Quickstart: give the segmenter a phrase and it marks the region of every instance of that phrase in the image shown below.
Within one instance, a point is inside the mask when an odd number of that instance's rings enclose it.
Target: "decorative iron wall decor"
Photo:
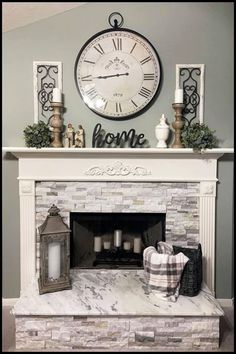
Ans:
[[[176,88],[182,88],[184,92],[184,101],[185,107],[183,111],[183,117],[185,120],[185,124],[190,125],[193,120],[199,120],[200,123],[203,123],[204,93],[204,84],[205,64],[176,64]]]
[[[53,109],[51,106],[52,96],[52,92],[53,88],[57,87],[62,90],[62,62],[37,61],[33,61],[33,69],[34,91],[34,121],[36,124],[40,120],[45,121],[43,122],[48,123],[49,119],[53,113]]]

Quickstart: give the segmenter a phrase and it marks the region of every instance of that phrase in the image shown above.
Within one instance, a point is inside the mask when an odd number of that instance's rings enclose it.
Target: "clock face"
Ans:
[[[150,105],[157,93],[160,84],[161,76],[161,70],[159,58],[155,50],[148,40],[139,34],[129,30],[107,30],[89,39],[78,54],[75,64],[75,80],[77,88],[85,104],[96,113],[106,118],[113,119],[123,119],[138,115]]]

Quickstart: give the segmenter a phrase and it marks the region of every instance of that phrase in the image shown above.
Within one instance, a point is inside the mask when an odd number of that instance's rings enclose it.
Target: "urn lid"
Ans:
[[[160,123],[155,127],[160,128],[169,128],[169,126],[166,121],[165,115],[163,113],[160,119]]]

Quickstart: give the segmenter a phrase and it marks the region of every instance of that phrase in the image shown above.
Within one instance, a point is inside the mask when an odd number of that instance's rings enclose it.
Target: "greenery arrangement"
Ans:
[[[27,147],[35,147],[37,148],[48,147],[50,146],[51,138],[51,132],[48,125],[42,121],[37,122],[39,123],[34,123],[33,125],[29,125],[23,130],[24,134],[25,142]]]
[[[184,144],[186,148],[193,148],[193,149],[198,151],[202,149],[211,148],[209,149],[214,148],[218,146],[218,140],[215,135],[214,136],[215,131],[213,131],[205,124],[197,122],[198,123],[193,123],[192,125],[184,127],[181,134],[183,144]]]

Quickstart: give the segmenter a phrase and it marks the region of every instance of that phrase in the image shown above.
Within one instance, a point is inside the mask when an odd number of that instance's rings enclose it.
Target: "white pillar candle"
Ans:
[[[102,240],[101,236],[95,236],[94,239],[94,251],[97,252],[101,252],[102,248]]]
[[[60,89],[58,88],[53,88],[53,93],[52,102],[56,102],[61,103],[62,101],[62,94]]]
[[[130,250],[131,247],[131,243],[127,241],[125,243],[124,241],[123,247],[124,245],[124,250]]]
[[[176,89],[175,92],[175,99],[174,103],[183,103],[183,89]]]
[[[122,242],[122,230],[114,230],[114,243],[115,247],[120,247]]]
[[[133,252],[136,253],[141,253],[141,238],[139,237],[135,237],[134,240],[134,247]]]
[[[110,249],[111,245],[111,242],[109,241],[104,241],[104,245],[103,243],[104,249]]]
[[[49,278],[58,279],[60,276],[60,243],[58,242],[53,242],[48,244],[48,276]]]

